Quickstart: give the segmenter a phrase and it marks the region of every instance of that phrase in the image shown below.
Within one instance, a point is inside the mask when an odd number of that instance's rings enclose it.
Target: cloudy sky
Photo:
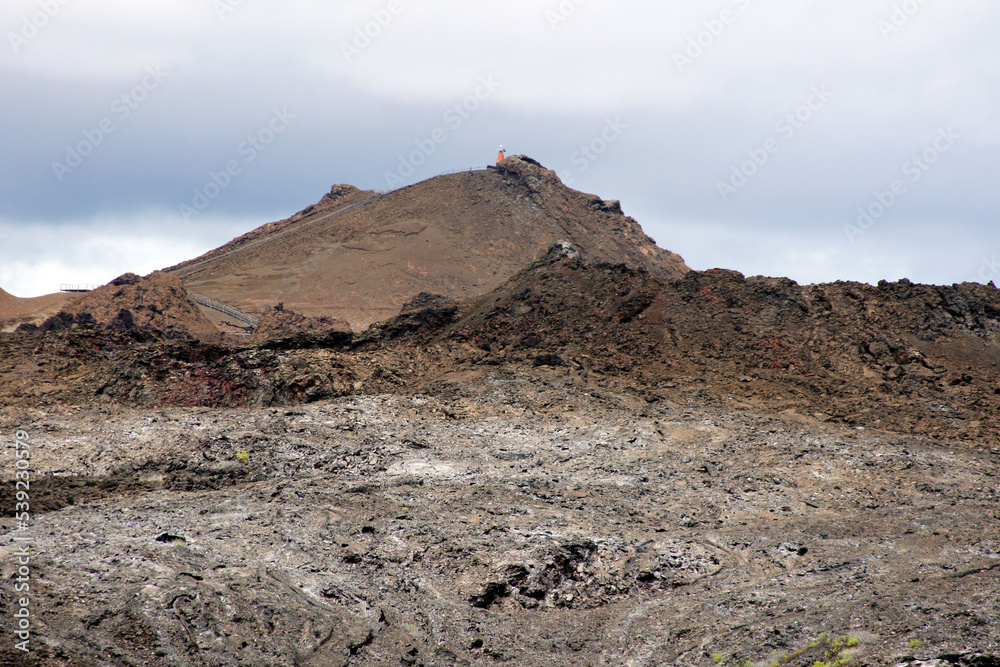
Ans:
[[[578,189],[616,199],[664,247],[682,254],[692,268],[732,267],[749,275],[787,275],[798,281],[908,279],[936,283],[1000,280],[1000,40],[1000,3],[962,0],[848,0],[808,3],[750,0],[640,2],[632,0],[359,0],[349,3],[303,0],[5,0],[0,25],[3,148],[0,152],[0,287],[21,297],[53,292],[63,283],[103,283],[128,270],[144,273],[199,254],[265,222],[286,217],[319,199],[335,182],[382,189],[493,161],[498,145],[536,158]]]

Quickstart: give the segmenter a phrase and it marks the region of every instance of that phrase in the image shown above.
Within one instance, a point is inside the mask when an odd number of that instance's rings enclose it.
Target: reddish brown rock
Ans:
[[[71,302],[58,314],[44,323],[42,329],[55,330],[76,326],[92,326],[131,330],[136,329],[162,333],[165,338],[214,342],[219,341],[219,333],[195,303],[190,300],[181,280],[172,274],[158,271],[144,277],[127,273]]]

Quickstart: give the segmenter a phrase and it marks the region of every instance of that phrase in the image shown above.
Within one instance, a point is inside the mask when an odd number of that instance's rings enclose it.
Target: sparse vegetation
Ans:
[[[793,652],[783,654],[776,660],[770,663],[768,667],[784,667],[788,665],[807,667],[844,667],[852,662],[857,656],[856,646],[860,643],[856,636],[844,636],[837,638],[830,638],[826,633],[822,633],[818,638]]]
[[[239,462],[245,463],[250,460],[250,454],[246,451],[241,450],[237,452],[236,457]]]

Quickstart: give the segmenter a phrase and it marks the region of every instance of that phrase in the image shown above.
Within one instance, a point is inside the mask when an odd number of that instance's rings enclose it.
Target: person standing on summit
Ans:
[[[505,151],[502,145],[501,144],[499,151],[497,159],[497,163],[505,159]]]

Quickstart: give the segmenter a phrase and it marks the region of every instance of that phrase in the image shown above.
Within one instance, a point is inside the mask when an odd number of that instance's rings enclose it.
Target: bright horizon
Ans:
[[[65,0],[12,0],[1,22],[0,79],[17,100],[0,111],[11,132],[0,163],[0,287],[20,297],[55,292],[62,283],[104,283],[127,271],[143,274],[196,256],[267,222],[285,218],[318,200],[336,182],[374,190],[419,181],[448,170],[493,162],[498,147],[536,159],[577,189],[618,200],[660,246],[678,253],[695,269],[731,268],[748,275],[788,276],[799,283],[896,280],[943,284],[1000,279],[1000,193],[993,182],[1000,159],[1000,48],[991,32],[1000,22],[1000,6],[931,3],[917,0],[848,1],[831,8],[736,0],[697,4],[565,0],[540,4],[522,0],[486,7],[449,0],[417,5],[395,0],[332,6],[312,0],[294,0],[278,8],[240,0],[81,4]]]

